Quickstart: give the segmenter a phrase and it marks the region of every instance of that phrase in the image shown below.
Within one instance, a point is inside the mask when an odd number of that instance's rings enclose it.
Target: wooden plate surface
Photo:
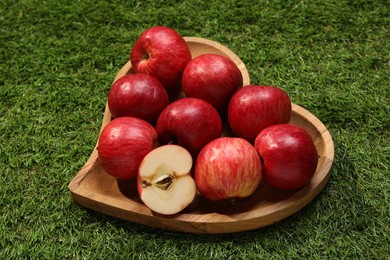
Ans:
[[[326,184],[329,178],[334,156],[334,146],[330,133],[321,121],[307,110],[295,104],[292,104],[292,115],[290,123],[304,128],[311,136],[316,146],[319,156],[319,160],[316,172],[310,183],[303,188],[293,191],[284,191],[278,190],[263,182],[251,197],[239,200],[232,205],[231,201],[211,202],[197,195],[193,203],[179,214],[168,216],[161,215],[151,211],[139,200],[135,180],[125,181],[119,181],[107,174],[100,165],[96,145],[85,164],[71,181],[68,186],[74,201],[81,206],[121,219],[154,227],[165,229],[194,233],[230,233],[255,229],[272,224],[292,215],[310,202],[319,194]],[[231,51],[218,43],[206,39],[193,37],[184,37],[194,57],[204,53],[216,53],[230,57],[241,70],[245,85],[249,85],[249,75],[243,62]],[[106,103],[101,131],[111,119],[111,114]],[[115,80],[124,75],[131,72],[131,65],[129,61],[118,73]]]

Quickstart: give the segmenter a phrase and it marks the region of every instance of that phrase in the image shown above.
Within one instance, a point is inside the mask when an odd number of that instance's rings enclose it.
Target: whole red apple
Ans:
[[[184,147],[195,157],[203,147],[205,145],[209,142],[221,136],[222,130],[222,123],[219,115],[215,108],[205,101],[195,98],[183,98],[170,103],[161,113],[156,124],[156,129],[159,137],[162,144],[174,143]]]
[[[264,86],[248,85],[238,90],[232,97],[228,106],[228,118],[229,124],[233,132],[236,136],[241,137],[253,143],[257,135],[265,128],[275,124],[288,123],[291,116],[291,101],[286,92],[279,88],[270,86]]]
[[[242,74],[236,64],[231,60],[225,56],[214,54],[205,54],[195,58],[188,63],[184,70],[182,78],[182,87],[184,92],[187,97],[192,97],[199,98],[208,102],[216,108],[220,112],[224,111],[226,108],[230,98],[237,89],[242,86],[243,82]]]
[[[244,139],[235,137],[220,137],[207,144],[200,152],[196,160],[194,176],[196,185],[201,195],[210,200],[217,201],[227,199],[244,198],[252,194],[257,188],[261,180],[262,174],[262,170],[260,158],[256,150],[249,142]]]
[[[147,121],[150,123],[155,123],[162,110],[169,104],[168,95],[164,87],[158,80],[151,76],[146,74],[127,74],[114,82],[108,94],[108,105],[113,117],[120,117],[127,116],[136,117]]]
[[[119,117],[109,122],[104,128],[100,134],[98,144],[98,157],[102,167],[107,173],[118,179],[129,179],[137,176],[138,168],[145,155],[158,146],[158,137],[155,129],[147,122],[141,119],[130,117]]]
[[[255,147],[262,159],[263,163],[263,175],[266,182],[275,187],[286,190],[290,190],[299,188],[309,183],[316,170],[318,162],[318,153],[310,135],[303,129],[297,126],[289,124],[278,124],[266,128],[258,135],[255,141]]]
[[[134,71],[138,73],[143,73],[151,75],[158,79],[162,83],[166,89],[177,87],[180,82],[183,71],[188,62],[191,60],[191,53],[185,41],[179,33],[173,29],[165,26],[154,26],[141,33],[141,34],[135,42],[131,50],[130,58]]]

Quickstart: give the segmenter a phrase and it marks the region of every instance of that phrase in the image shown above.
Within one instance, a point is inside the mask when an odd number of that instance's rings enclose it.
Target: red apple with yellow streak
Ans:
[[[260,158],[256,150],[249,142],[244,139],[235,137],[221,137],[210,142],[202,149],[197,158],[195,166],[195,183],[201,195],[209,200],[218,201],[228,199],[244,198],[249,196],[257,189],[262,177],[262,170]]]

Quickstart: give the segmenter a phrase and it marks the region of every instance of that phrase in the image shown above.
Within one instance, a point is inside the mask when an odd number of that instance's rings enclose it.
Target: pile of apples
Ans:
[[[108,95],[108,105],[113,119],[103,128],[98,141],[98,157],[104,170],[117,179],[137,179],[138,195],[145,205],[155,212],[169,215],[178,213],[191,204],[197,194],[209,200],[215,201],[249,197],[258,187],[263,177],[268,184],[277,188],[286,190],[297,189],[307,184],[315,173],[318,161],[316,148],[309,134],[303,129],[288,123],[291,116],[291,101],[286,92],[277,87],[252,85],[244,86],[242,75],[236,64],[227,57],[215,54],[205,54],[192,58],[191,53],[185,41],[178,32],[171,28],[162,26],[155,26],[144,31],[135,42],[131,50],[130,58],[132,66],[132,72],[116,80],[112,85]],[[223,130],[229,128],[230,134]]]

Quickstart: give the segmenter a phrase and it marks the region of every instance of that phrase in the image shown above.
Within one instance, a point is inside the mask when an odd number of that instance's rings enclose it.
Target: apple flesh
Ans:
[[[202,149],[197,158],[195,166],[195,183],[201,195],[210,200],[216,201],[228,199],[232,199],[248,197],[257,189],[262,177],[262,170],[260,158],[256,150],[249,142],[244,139],[235,137],[222,137],[212,141]]]
[[[204,54],[191,60],[187,65],[184,70],[182,78],[182,85],[183,91],[187,97],[195,97],[207,101],[217,109],[220,113],[225,111],[230,98],[237,89],[242,86],[243,82],[242,74],[236,64],[228,58],[224,56],[216,54]]]
[[[167,89],[175,88],[179,85],[184,68],[191,59],[191,53],[185,41],[178,32],[171,28],[163,26],[154,26],[142,32],[135,42],[131,50],[130,57],[133,69],[137,73],[142,73],[151,75],[158,79],[164,86]]]
[[[262,159],[263,163],[263,175],[266,182],[277,188],[285,190],[291,190],[300,188],[309,183],[316,170],[318,162],[318,153],[311,137],[305,130],[297,126],[289,124],[278,124],[266,128],[258,135],[255,141],[255,147]]]
[[[154,124],[162,110],[169,104],[168,95],[163,85],[158,80],[151,76],[146,74],[127,74],[114,82],[109,92],[108,99],[108,106],[113,117],[122,117],[127,116],[136,117],[147,121],[150,123]]]
[[[279,88],[270,86],[264,86],[248,85],[235,92],[230,101],[228,107],[228,122],[234,134],[247,140],[253,144],[254,141],[258,134],[266,127],[276,124],[288,123],[290,119],[292,110],[291,101],[286,92]]]
[[[145,155],[158,146],[158,138],[156,130],[147,122],[141,119],[130,117],[119,117],[109,122],[102,131],[99,137],[98,144],[98,158],[103,169],[112,176],[118,179],[127,179],[136,178],[139,165]]]
[[[159,137],[162,144],[167,144],[171,143],[180,145],[187,149],[195,158],[204,145],[213,140],[221,136],[222,130],[222,121],[218,113],[215,108],[205,101],[195,98],[183,98],[170,103],[161,113],[156,124],[156,129]]]
[[[192,157],[188,151],[182,147],[177,145],[164,145],[155,149],[146,155],[139,167],[137,184],[139,196],[146,206],[155,212],[166,215],[170,215],[178,213],[188,206],[194,200],[196,193],[196,186],[191,174],[191,170],[193,162]]]

